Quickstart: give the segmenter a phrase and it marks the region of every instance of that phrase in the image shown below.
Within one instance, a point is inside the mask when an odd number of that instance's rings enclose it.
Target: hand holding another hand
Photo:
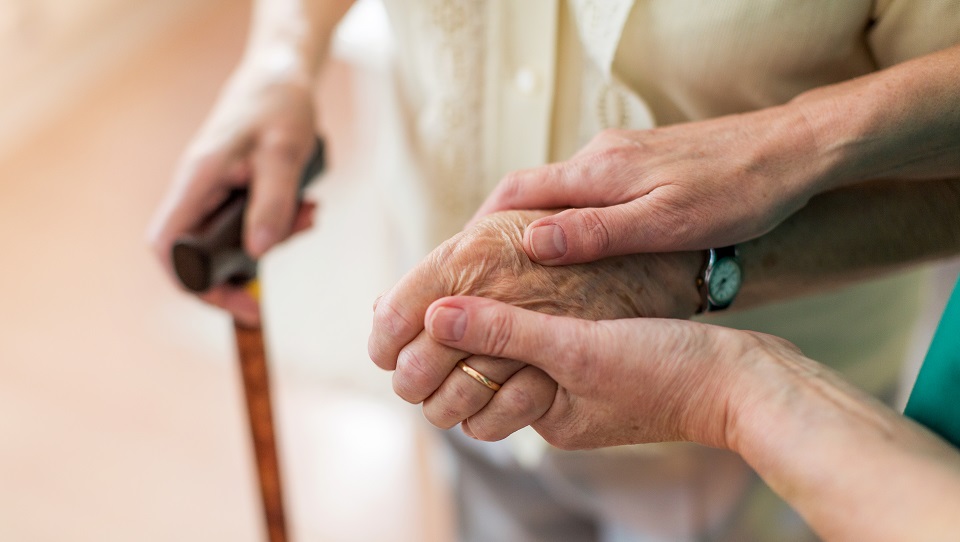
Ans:
[[[621,254],[707,249],[739,243],[766,233],[807,203],[808,198],[822,190],[830,164],[825,157],[817,161],[817,144],[800,112],[788,106],[647,130],[608,130],[600,134],[569,160],[507,175],[477,212],[474,220],[489,213],[510,209],[572,208],[530,223],[523,237],[523,247],[532,260],[548,265],[580,263]]]
[[[546,314],[569,315],[590,320],[603,320],[644,316],[686,318],[693,314],[701,302],[694,282],[704,257],[700,252],[638,255],[611,258],[585,265],[545,267],[530,261],[520,245],[523,230],[529,223],[550,213],[539,211],[499,213],[486,217],[439,247],[376,302],[369,349],[372,360],[382,368],[395,371],[393,379],[395,392],[410,403],[423,403],[425,416],[438,427],[449,428],[466,419],[464,429],[481,439],[497,440],[537,420],[550,407],[557,385],[539,369],[516,362],[504,361],[495,346],[479,357],[439,343],[424,332],[424,318],[431,302],[450,295],[482,296]],[[461,360],[503,387],[495,393],[470,377],[456,365]]]
[[[542,314],[484,298],[451,296],[432,303],[425,318],[430,337],[449,347],[476,354],[490,353],[520,360],[542,370],[558,384],[550,408],[532,425],[550,444],[563,449],[583,449],[650,442],[691,441],[736,452],[826,540],[943,540],[957,532],[956,508],[960,500],[960,454],[946,442],[892,410],[825,367],[803,356],[795,346],[776,337],[686,321],[649,318],[595,322]]]
[[[542,370],[558,384],[551,406],[532,426],[550,443],[562,449],[583,449],[629,444],[687,440],[727,449],[737,410],[737,402],[754,366],[764,360],[752,353],[771,348],[797,351],[782,339],[680,320],[646,318],[597,322],[538,313],[488,299],[476,297],[448,297],[432,303],[426,315],[426,332],[435,340],[450,347],[476,354],[518,359]]]

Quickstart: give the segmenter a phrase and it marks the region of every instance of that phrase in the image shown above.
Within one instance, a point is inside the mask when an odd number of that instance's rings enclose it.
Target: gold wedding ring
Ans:
[[[484,375],[468,365],[462,360],[457,363],[457,367],[461,369],[468,375],[477,381],[495,392],[501,389],[501,384],[493,381]]]

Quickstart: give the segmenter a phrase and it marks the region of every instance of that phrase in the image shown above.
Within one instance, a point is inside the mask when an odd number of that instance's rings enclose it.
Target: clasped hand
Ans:
[[[480,356],[444,344],[425,331],[424,320],[432,303],[447,296],[480,296],[547,315],[572,316],[587,320],[609,320],[639,317],[687,318],[700,306],[695,280],[703,259],[700,252],[685,252],[620,256],[587,264],[547,267],[532,262],[523,250],[522,237],[527,224],[552,213],[541,211],[513,211],[490,214],[436,249],[376,302],[368,352],[379,367],[394,371],[393,384],[397,395],[412,403],[423,403],[425,418],[438,427],[449,428],[463,421],[464,432],[482,440],[498,440],[529,424],[542,431],[543,418],[558,398],[557,383],[541,369],[513,359],[503,350],[510,338],[496,333],[510,331],[499,322],[491,322],[492,338]],[[460,360],[503,386],[495,393],[456,367]]]

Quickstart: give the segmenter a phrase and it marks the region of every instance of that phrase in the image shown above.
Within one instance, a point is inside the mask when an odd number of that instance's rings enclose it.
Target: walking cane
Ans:
[[[257,263],[242,248],[243,214],[246,202],[246,190],[235,190],[198,228],[175,241],[172,254],[175,272],[185,287],[193,292],[203,292],[214,286],[228,283],[244,286],[259,303],[259,284],[257,280]],[[255,456],[264,515],[269,542],[287,542],[287,536],[282,498],[281,476],[277,454],[276,435],[270,397],[267,360],[262,326],[251,327],[234,320],[235,339],[242,377],[249,424]],[[302,174],[300,185],[301,190],[325,168],[324,143],[318,138],[314,152]]]

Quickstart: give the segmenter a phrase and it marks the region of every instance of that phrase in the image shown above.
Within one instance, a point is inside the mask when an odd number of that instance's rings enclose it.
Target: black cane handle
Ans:
[[[258,263],[243,250],[243,218],[247,197],[247,189],[240,189],[232,192],[222,204],[196,228],[176,240],[172,249],[172,260],[175,273],[185,288],[199,293],[225,283],[243,283],[255,277]],[[317,138],[313,153],[303,171],[300,181],[300,193],[325,167],[325,146],[322,139]]]

